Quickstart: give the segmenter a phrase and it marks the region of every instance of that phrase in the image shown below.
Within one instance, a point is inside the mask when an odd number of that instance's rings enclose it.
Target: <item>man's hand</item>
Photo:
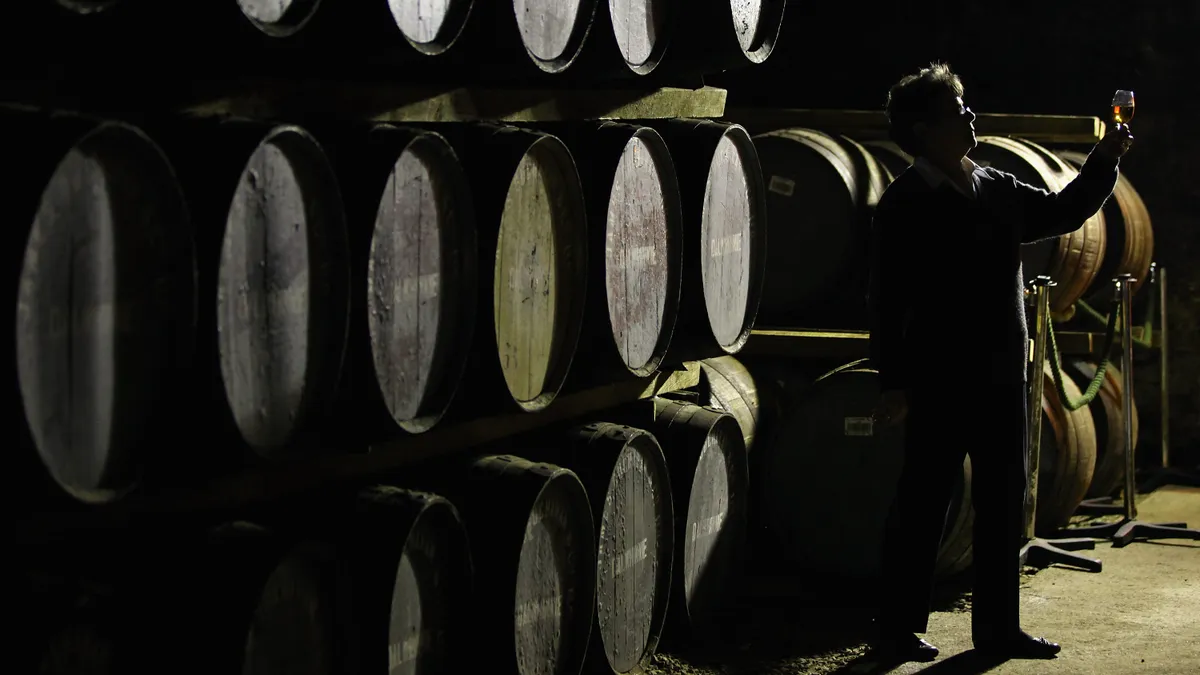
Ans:
[[[880,403],[873,413],[872,417],[875,422],[888,426],[900,424],[906,419],[908,408],[905,392],[901,390],[890,390],[882,393]]]
[[[1105,135],[1096,145],[1094,150],[1115,161],[1120,159],[1130,148],[1133,142],[1133,137],[1127,124],[1119,124],[1116,128]]]

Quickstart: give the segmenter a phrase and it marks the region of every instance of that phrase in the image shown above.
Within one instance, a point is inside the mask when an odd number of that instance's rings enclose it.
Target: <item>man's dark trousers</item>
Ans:
[[[883,576],[879,623],[882,630],[921,633],[926,632],[936,561],[955,482],[967,452],[972,460],[972,499],[975,512],[973,548],[975,577],[971,628],[976,643],[1008,637],[1019,631],[1019,554],[1023,539],[1023,520],[1026,485],[1027,443],[1026,383],[1014,377],[1001,384],[963,375],[984,370],[972,368],[971,360],[954,359],[937,364],[941,381],[915,386],[907,392],[909,411],[906,423],[904,466],[886,528],[883,550]]]

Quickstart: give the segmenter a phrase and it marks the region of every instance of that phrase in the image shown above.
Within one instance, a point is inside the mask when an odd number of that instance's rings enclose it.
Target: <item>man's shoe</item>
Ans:
[[[912,661],[921,662],[933,661],[937,657],[939,652],[938,648],[913,634],[901,634],[893,636],[883,637],[875,641],[872,645],[871,656],[876,660],[887,663],[900,663]]]
[[[989,656],[1010,659],[1052,659],[1062,650],[1059,645],[1044,638],[1034,637],[1022,632],[1016,636],[1009,638],[976,642],[976,650]]]

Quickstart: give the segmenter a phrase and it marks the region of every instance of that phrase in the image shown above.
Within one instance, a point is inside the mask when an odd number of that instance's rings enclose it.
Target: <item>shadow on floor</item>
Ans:
[[[994,669],[1005,662],[1005,659],[986,656],[973,650],[968,650],[934,663],[920,670],[921,675],[933,674],[940,675],[980,675]],[[875,661],[868,654],[837,669],[830,675],[881,675],[891,672],[904,664],[886,664]]]

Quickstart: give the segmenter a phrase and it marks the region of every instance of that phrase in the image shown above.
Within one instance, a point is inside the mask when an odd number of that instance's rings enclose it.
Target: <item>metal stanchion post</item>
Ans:
[[[1028,402],[1028,432],[1027,490],[1025,506],[1025,527],[1024,536],[1027,541],[1020,551],[1021,564],[1042,568],[1055,564],[1063,564],[1095,572],[1103,570],[1101,561],[1068,552],[1072,550],[1093,549],[1096,543],[1091,539],[1082,538],[1047,540],[1037,538],[1035,533],[1042,419],[1042,404],[1047,341],[1047,327],[1049,320],[1049,288],[1054,285],[1048,276],[1040,276],[1032,281],[1036,310],[1034,333],[1033,367],[1030,379],[1031,390]]]
[[[1190,472],[1172,467],[1170,461],[1169,387],[1169,361],[1167,303],[1167,277],[1165,268],[1158,267],[1154,262],[1151,266],[1152,281],[1157,287],[1159,309],[1159,346],[1161,426],[1161,466],[1157,469],[1149,472],[1149,478],[1144,481],[1140,487],[1140,491],[1149,492],[1163,485],[1182,485],[1200,488],[1200,465]]]
[[[1124,498],[1124,517],[1120,522],[1081,528],[1070,528],[1062,532],[1072,535],[1111,539],[1114,547],[1124,547],[1135,540],[1170,539],[1185,539],[1200,540],[1200,530],[1188,529],[1185,523],[1143,523],[1136,520],[1135,453],[1132,429],[1133,374],[1131,302],[1133,277],[1128,274],[1121,274],[1117,280],[1120,296],[1122,364],[1122,373],[1124,380],[1123,403],[1125,423],[1125,440],[1126,463]]]

